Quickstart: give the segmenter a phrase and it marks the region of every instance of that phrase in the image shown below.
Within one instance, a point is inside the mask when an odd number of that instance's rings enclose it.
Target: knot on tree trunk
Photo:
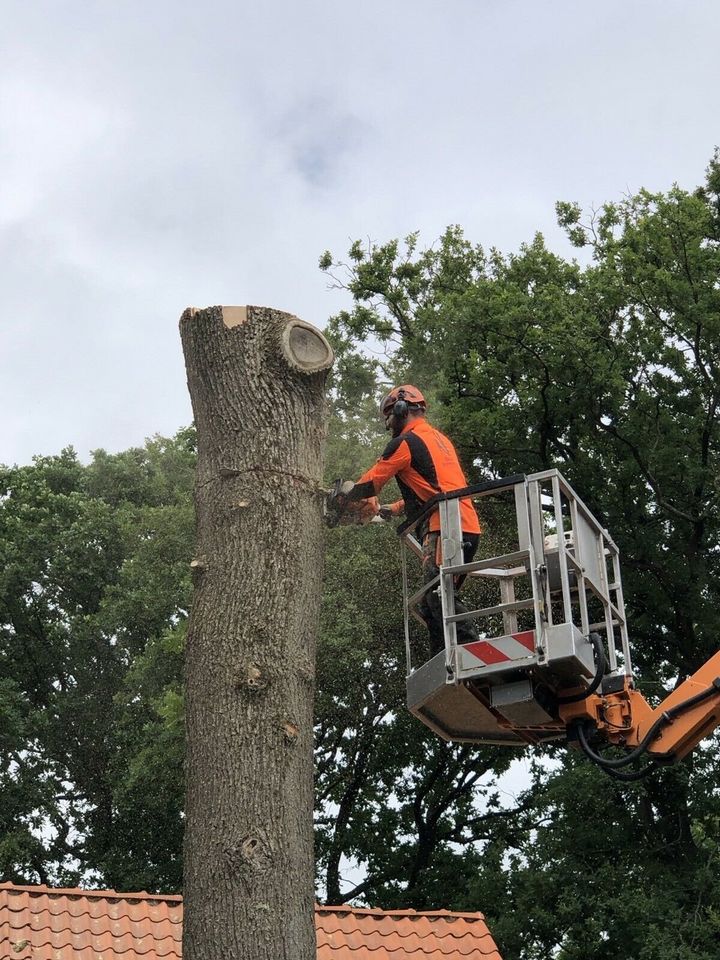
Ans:
[[[227,847],[225,851],[225,857],[234,870],[249,879],[267,872],[272,866],[275,860],[273,847],[266,833],[259,828],[252,830],[242,837],[235,843]]]
[[[240,668],[236,680],[236,684],[238,688],[252,694],[256,694],[260,693],[266,689],[270,682],[270,678],[268,674],[255,663],[252,662]]]
[[[295,723],[289,720],[285,720],[282,724],[282,728],[285,741],[287,744],[292,745],[297,742],[300,732],[299,726]]]
[[[205,556],[201,556],[193,559],[190,563],[190,569],[193,582],[197,584],[205,573],[207,569],[207,560]]]

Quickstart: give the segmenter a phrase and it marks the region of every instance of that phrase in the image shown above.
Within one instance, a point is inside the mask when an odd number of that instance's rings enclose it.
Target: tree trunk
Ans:
[[[313,824],[313,715],[315,644],[320,602],[322,563],[322,473],[325,426],[324,383],[334,355],[321,332],[286,313],[259,307],[213,307],[183,312],[180,327],[198,439],[198,463],[196,480],[197,552],[192,564],[195,587],[186,649],[186,826],[184,852],[184,920],[183,953],[185,960],[315,960]]]

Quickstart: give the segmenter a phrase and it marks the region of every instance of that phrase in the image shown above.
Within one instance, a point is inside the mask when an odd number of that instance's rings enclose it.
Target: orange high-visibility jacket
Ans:
[[[358,481],[351,494],[352,499],[371,497],[377,494],[392,477],[396,478],[404,499],[406,515],[411,519],[419,514],[423,504],[437,494],[465,487],[467,483],[452,442],[422,417],[408,423],[399,436],[391,440],[378,460]],[[460,501],[462,531],[469,533],[481,533],[481,528],[472,500],[466,498]],[[429,531],[436,531],[441,528],[437,508],[429,517]]]

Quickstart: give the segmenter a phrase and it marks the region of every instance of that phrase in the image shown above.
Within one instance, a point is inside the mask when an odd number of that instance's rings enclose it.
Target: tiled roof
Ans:
[[[181,956],[182,916],[182,898],[178,896],[158,896],[145,894],[123,894],[112,891],[86,891],[78,889],[56,889],[43,886],[18,886],[0,883],[0,959],[5,960],[136,960],[178,960]]]
[[[9,960],[179,960],[181,956],[182,897],[138,893],[132,894],[5,884],[0,884],[0,959]],[[490,960],[502,960],[481,913],[464,913],[366,910],[347,906],[327,907],[316,907],[318,960]]]
[[[481,913],[454,913],[446,911],[427,912],[370,910],[341,906],[339,907],[316,907],[317,951],[318,960],[502,960]]]

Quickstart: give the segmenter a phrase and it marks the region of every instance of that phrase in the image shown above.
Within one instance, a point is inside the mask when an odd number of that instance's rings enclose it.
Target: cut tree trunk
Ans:
[[[198,439],[198,461],[196,481],[197,549],[193,564],[194,593],[186,648],[186,825],[184,855],[184,960],[315,960],[313,825],[313,716],[315,641],[319,614],[322,568],[322,470],[325,433],[325,380],[334,356],[321,332],[286,313],[259,307],[214,307],[183,312],[180,327]]]

